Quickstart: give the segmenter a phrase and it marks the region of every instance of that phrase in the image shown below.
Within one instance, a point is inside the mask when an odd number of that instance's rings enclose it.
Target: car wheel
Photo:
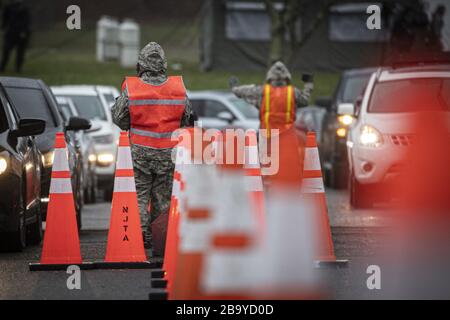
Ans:
[[[18,226],[17,231],[8,233],[4,235],[5,239],[4,241],[6,250],[15,252],[19,252],[23,250],[26,246],[26,237],[25,214],[25,209],[23,193],[23,187],[18,200],[19,202],[18,211],[14,215],[18,216]]]
[[[104,201],[112,201],[113,189],[112,187],[106,187],[103,191],[103,197]]]
[[[35,222],[31,224],[27,227],[27,244],[31,245],[35,245],[39,244],[42,240],[43,233],[42,230],[42,218],[41,214],[40,205],[38,205],[35,210],[36,222]]]
[[[92,185],[90,188],[90,203],[96,203],[96,198],[97,196],[96,189],[95,185]]]
[[[373,206],[373,202],[371,198],[372,194],[370,192],[370,186],[361,184],[357,181],[355,177],[353,171],[350,176],[350,203],[352,207],[357,208],[370,208]]]

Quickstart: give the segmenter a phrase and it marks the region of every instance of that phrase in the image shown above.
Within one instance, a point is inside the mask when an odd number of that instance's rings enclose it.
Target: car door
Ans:
[[[203,128],[208,129],[208,128],[223,129],[231,124],[226,121],[219,119],[218,116],[219,113],[224,111],[228,112],[233,115],[227,107],[220,101],[209,98],[202,99],[198,99],[194,98],[191,101],[193,109],[197,114],[201,123]]]
[[[38,154],[33,137],[18,137],[10,140],[11,147],[15,149],[17,155],[23,166],[24,177],[26,190],[25,197],[25,208],[31,207],[38,198],[39,200],[40,190],[40,182],[39,178],[40,172],[40,159],[38,159]],[[0,96],[1,102],[11,121],[11,128],[13,129],[17,128],[18,124],[19,118],[14,108],[12,108],[11,104],[3,87],[0,90]]]

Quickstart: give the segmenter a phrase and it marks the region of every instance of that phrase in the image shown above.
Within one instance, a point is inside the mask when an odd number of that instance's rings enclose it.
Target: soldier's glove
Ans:
[[[232,75],[229,79],[229,85],[230,89],[239,85],[239,79],[237,77],[233,76]]]
[[[309,73],[305,73],[303,74],[302,75],[302,81],[305,83],[312,83],[314,82],[314,78],[313,74]]]

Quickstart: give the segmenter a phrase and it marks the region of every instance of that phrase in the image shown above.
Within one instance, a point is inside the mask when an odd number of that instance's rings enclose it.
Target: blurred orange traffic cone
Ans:
[[[182,179],[186,181],[184,196],[180,200],[180,213],[178,230],[179,238],[176,253],[174,273],[170,272],[170,280],[168,284],[168,298],[177,300],[186,299],[197,299],[200,297],[199,284],[199,279],[202,272],[203,258],[206,247],[210,229],[209,225],[214,213],[214,207],[217,200],[216,193],[216,186],[217,174],[213,165],[197,164],[202,162],[203,152],[208,145],[195,146],[195,134],[201,134],[197,128],[184,136],[183,140],[189,139],[193,150],[184,150],[191,155],[192,162],[183,166],[182,175]]]
[[[245,181],[246,189],[250,196],[252,211],[255,215],[259,225],[260,235],[263,235],[265,227],[265,205],[263,185],[261,170],[259,159],[258,146],[256,131],[252,130],[247,130],[245,138],[245,147],[244,162]]]
[[[303,176],[301,191],[304,196],[312,200],[313,206],[313,213],[317,220],[318,248],[317,246],[316,259],[319,264],[331,263],[338,263],[343,264],[347,263],[347,260],[336,260],[331,233],[324,186],[322,176],[319,154],[316,141],[316,136],[314,132],[308,132],[306,137],[305,154]]]
[[[114,190],[112,202],[110,225],[105,261],[96,263],[96,268],[149,268],[153,266],[148,261],[145,253],[136,192],[132,160],[128,135],[126,132],[121,132],[119,142],[117,157],[116,171],[114,183]]]
[[[71,180],[71,176],[68,162],[67,151],[64,133],[57,132],[56,136],[54,150],[54,160],[52,169],[46,225],[43,248],[40,263],[36,264],[30,264],[30,271],[45,270],[64,270],[70,265],[78,265],[85,268],[91,267],[91,264],[83,264],[80,251],[79,239]]]

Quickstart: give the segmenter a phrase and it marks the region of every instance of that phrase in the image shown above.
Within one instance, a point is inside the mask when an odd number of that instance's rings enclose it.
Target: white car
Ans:
[[[401,171],[406,165],[408,147],[414,142],[414,131],[411,126],[413,120],[420,111],[435,110],[450,111],[450,64],[441,65],[428,65],[393,68],[380,68],[377,72],[373,73],[362,95],[357,99],[354,112],[356,116],[356,120],[350,129],[347,142],[350,174],[350,201],[353,207],[371,207],[378,199],[379,191],[383,188],[377,188],[397,179],[401,176]]]
[[[258,130],[260,122],[259,119],[259,111],[255,106],[251,105],[229,92],[221,91],[188,91],[188,97],[192,105],[194,111],[198,117],[202,127],[206,129],[213,128],[217,129],[230,128],[234,128],[253,129]]]
[[[99,126],[100,130],[90,133],[94,141],[97,159],[96,160],[96,171],[98,187],[104,190],[104,198],[108,201],[111,197],[115,171],[115,164],[117,148],[117,143],[120,133],[120,129],[113,123],[112,118],[110,105],[103,100],[96,86],[84,85],[69,85],[65,86],[55,86],[51,88],[56,97],[66,97],[71,99],[75,105],[79,115],[90,120],[94,126]]]
[[[103,103],[107,105],[111,108],[114,104],[116,99],[120,94],[120,93],[117,88],[112,86],[96,85],[95,88],[99,94],[100,97]]]

